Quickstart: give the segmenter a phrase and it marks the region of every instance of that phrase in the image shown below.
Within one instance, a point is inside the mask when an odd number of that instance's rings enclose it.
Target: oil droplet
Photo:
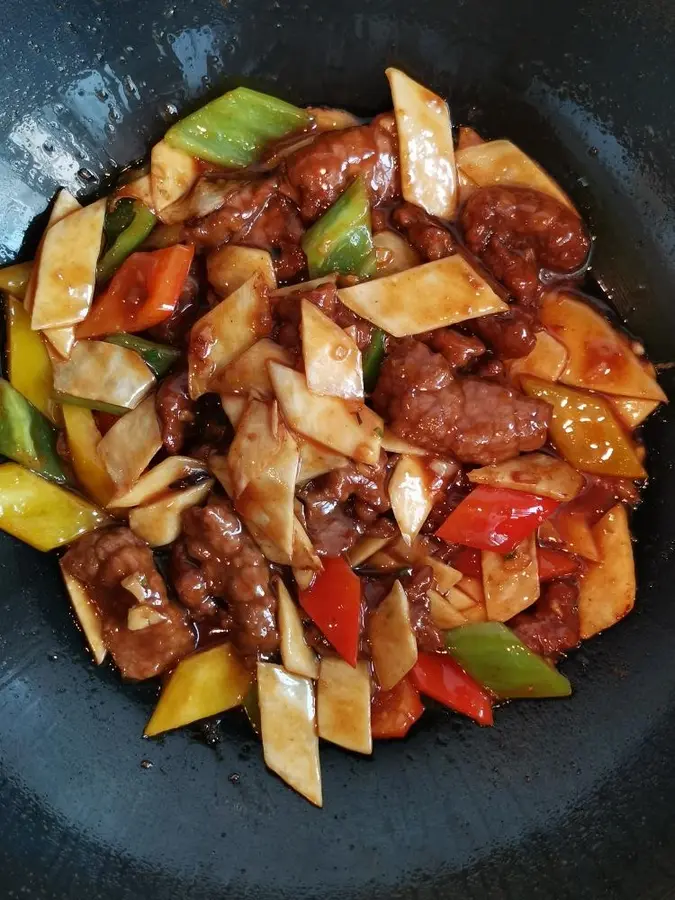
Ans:
[[[142,760],[140,764],[143,769],[148,770],[152,768],[154,764],[149,760],[146,759]]]
[[[55,148],[54,149],[54,145],[47,141],[46,140],[43,144],[43,150],[47,153],[53,153]]]
[[[86,168],[83,167],[78,170],[77,175],[78,178],[88,184],[92,184],[98,181],[98,177],[92,172]]]
[[[95,96],[101,101],[105,101],[109,98],[109,94],[106,90],[102,88],[98,88],[95,92]]]

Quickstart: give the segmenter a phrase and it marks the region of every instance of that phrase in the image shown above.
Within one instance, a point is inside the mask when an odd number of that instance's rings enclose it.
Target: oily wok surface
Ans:
[[[264,772],[244,718],[233,717],[215,750],[183,733],[149,745],[138,738],[154,698],[154,688],[122,686],[113,671],[95,672],[71,623],[55,562],[5,537],[0,543],[3,584],[0,641],[0,831],[0,897],[22,889],[36,897],[401,897],[666,897],[675,894],[672,767],[674,673],[671,667],[673,544],[672,411],[665,409],[647,427],[651,481],[635,520],[639,590],[636,614],[571,658],[563,667],[577,688],[571,701],[512,705],[499,712],[500,726],[489,733],[442,712],[427,717],[406,743],[379,746],[371,764],[326,746],[323,766],[327,812],[317,813]],[[672,303],[675,190],[670,150],[674,133],[667,102],[675,66],[667,55],[669,15],[658,4],[602,10],[583,4],[554,4],[544,11],[530,3],[384,5],[359,2],[280,9],[263,3],[198,3],[182,10],[160,1],[140,8],[128,2],[41,7],[29,24],[24,7],[14,0],[5,3],[0,72],[6,102],[0,112],[1,157],[0,260],[11,261],[25,241],[25,259],[32,252],[30,224],[59,184],[84,194],[96,190],[122,165],[141,155],[165,127],[170,103],[183,110],[241,80],[301,103],[326,103],[373,114],[388,103],[383,66],[398,63],[450,99],[458,117],[494,137],[508,135],[544,164],[571,195],[598,237],[593,269],[631,329],[642,337],[655,363],[673,360],[675,308]],[[661,380],[672,391],[672,375]]]

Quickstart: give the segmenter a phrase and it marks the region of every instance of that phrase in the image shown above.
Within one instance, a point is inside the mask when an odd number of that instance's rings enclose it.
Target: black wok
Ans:
[[[121,684],[115,672],[94,670],[70,617],[54,561],[3,535],[0,547],[0,896],[89,900],[240,898],[376,899],[662,898],[675,896],[675,663],[675,557],[675,415],[667,408],[648,424],[651,481],[635,521],[640,587],[637,610],[624,623],[572,655],[564,667],[576,687],[572,700],[514,704],[499,711],[497,727],[487,731],[443,712],[427,716],[406,742],[378,746],[370,761],[323,746],[325,810],[317,811],[267,773],[245,722],[233,715],[214,750],[184,731],[150,744],[140,737],[155,690]],[[240,81],[303,103],[326,103],[370,114],[390,103],[383,68],[396,63],[449,97],[456,120],[473,124],[490,136],[510,136],[544,164],[571,194],[598,236],[593,272],[657,363],[675,359],[675,90],[675,7],[660,0],[597,2],[589,0],[419,0],[415,3],[392,0],[188,2],[165,0],[4,0],[0,9],[0,262],[29,256],[48,200],[60,183],[84,196],[102,189],[118,167],[142,155],[178,111]]]

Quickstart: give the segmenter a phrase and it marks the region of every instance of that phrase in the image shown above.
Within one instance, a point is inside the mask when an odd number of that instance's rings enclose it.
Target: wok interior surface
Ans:
[[[675,773],[670,760],[675,739],[675,667],[672,663],[675,497],[675,416],[665,407],[646,427],[651,480],[635,520],[639,590],[636,611],[620,626],[574,653],[563,667],[576,688],[570,701],[520,703],[499,710],[495,729],[483,729],[442,711],[426,717],[407,740],[379,746],[369,762],[326,745],[323,751],[326,809],[318,812],[266,773],[245,719],[233,714],[214,749],[182,732],[149,743],[139,738],[156,689],[119,684],[115,672],[95,670],[72,623],[55,561],[3,535],[0,546],[3,587],[0,602],[0,896],[72,898],[343,898],[650,898],[675,896]],[[672,161],[675,9],[656,2],[592,4],[586,0],[540,4],[527,0],[314,3],[198,2],[174,6],[169,0],[35,3],[29,17],[19,0],[4,0],[0,52],[3,103],[0,108],[0,262],[29,257],[47,202],[60,184],[84,196],[106,186],[118,168],[141,156],[176,114],[237,83],[245,83],[301,103],[343,106],[367,116],[388,105],[385,65],[399,65],[449,98],[455,119],[492,137],[509,136],[543,164],[571,195],[595,234],[594,276],[657,364],[675,360],[675,165]],[[665,370],[661,384],[672,395],[673,375]]]

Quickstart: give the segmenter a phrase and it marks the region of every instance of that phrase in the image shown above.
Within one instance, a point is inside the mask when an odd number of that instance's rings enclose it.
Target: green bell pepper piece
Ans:
[[[0,379],[0,453],[10,459],[59,484],[63,484],[69,481],[56,448],[57,432],[49,420],[5,379]]]
[[[128,225],[121,230],[97,265],[97,281],[99,285],[108,281],[126,259],[148,236],[156,224],[156,217],[140,201],[133,201],[133,216]],[[117,207],[109,216],[113,217],[116,213]],[[123,220],[121,219],[114,228],[119,227]]]
[[[23,300],[34,263],[33,265],[33,261],[11,265],[0,269],[0,290],[5,291],[13,296]]]
[[[256,161],[267,144],[280,139],[291,133],[308,128],[312,123],[312,118],[306,111],[279,99],[244,87],[239,87],[212,101],[173,125],[166,133],[165,139],[168,144],[191,155],[223,166],[236,168],[245,167]]]
[[[572,689],[569,680],[551,665],[524,645],[510,629],[500,622],[480,622],[458,627],[446,632],[446,645],[451,655],[469,675],[500,698],[537,698],[570,696]]]
[[[102,412],[117,416],[121,416],[130,411],[130,410],[124,407],[102,401],[76,396],[66,392],[54,391],[53,396],[55,400],[62,404],[68,404]]]
[[[140,337],[122,332],[107,336],[106,341],[132,350],[140,355],[158,379],[163,377],[171,368],[181,355],[180,351],[173,347],[153,342]]]
[[[365,184],[361,178],[357,178],[353,184],[345,190],[335,203],[305,234],[302,240],[302,248],[307,256],[310,279],[336,272],[370,278],[376,272],[376,257],[372,238],[369,196]]]
[[[364,388],[367,393],[371,393],[375,388],[379,376],[380,370],[385,354],[385,332],[378,328],[373,331],[370,343],[362,357],[362,365],[364,381]]]

